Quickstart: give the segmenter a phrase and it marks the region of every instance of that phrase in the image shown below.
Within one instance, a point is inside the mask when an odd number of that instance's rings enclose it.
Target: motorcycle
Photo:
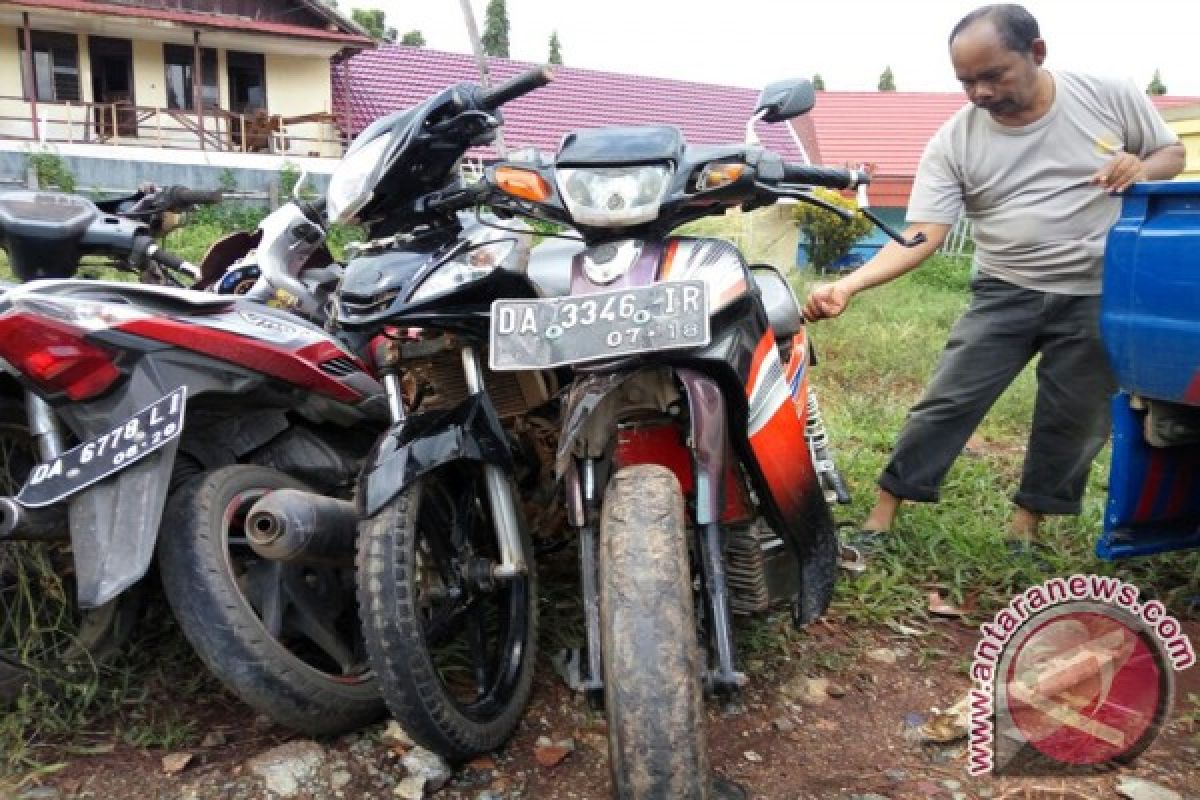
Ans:
[[[377,120],[356,139],[330,180],[326,209],[332,222],[361,221],[371,238],[352,254],[333,304],[335,328],[366,343],[386,390],[392,424],[375,445],[359,479],[359,613],[370,659],[389,709],[415,741],[451,757],[493,749],[510,735],[531,692],[536,642],[536,574],[518,484],[537,480],[530,424],[557,389],[557,372],[495,376],[480,360],[491,300],[504,296],[535,296],[539,291],[524,272],[531,238],[527,228],[480,215],[474,220],[460,212],[477,207],[475,189],[452,178],[466,150],[491,142],[501,121],[499,106],[550,81],[549,70],[535,70],[487,91],[469,82],[450,87],[414,107]]]
[[[164,592],[186,636],[207,666],[244,701],[286,726],[312,734],[336,733],[374,720],[384,710],[359,637],[353,599],[354,507],[348,500],[364,453],[387,416],[383,391],[360,358],[322,330],[297,316],[246,299],[133,283],[70,280],[82,254],[105,254],[142,272],[153,269],[196,275],[197,269],[160,248],[145,223],[104,213],[85,198],[46,192],[13,192],[0,196],[0,240],[23,284],[0,294],[0,399],[6,423],[24,419],[36,456],[20,489],[0,498],[0,542],[69,534],[78,604],[84,609],[105,607],[142,579],[156,550]],[[320,491],[327,496],[320,520],[293,517],[283,504],[276,524],[247,530],[245,520],[258,501],[286,503],[287,489]],[[319,228],[297,238],[311,248],[324,240]],[[267,258],[263,271],[286,271]]]
[[[1200,261],[1200,223],[1195,212],[1200,183],[1183,181],[1137,183],[1125,192],[1120,216],[1109,234],[1106,248],[1101,313],[1101,334],[1120,388],[1112,402],[1112,453],[1103,533],[1096,545],[1097,556],[1108,560],[1200,548],[1200,493],[1196,487],[1200,469],[1200,385],[1196,378],[1200,347],[1200,307],[1196,305],[1195,278]]]
[[[490,369],[511,375],[568,367],[574,373],[563,406],[555,469],[564,482],[567,515],[578,539],[587,651],[583,686],[608,713],[610,767],[616,795],[622,798],[700,798],[712,795],[705,731],[704,692],[732,699],[748,679],[737,667],[731,614],[788,606],[798,627],[817,619],[830,602],[838,569],[839,544],[806,426],[811,421],[808,382],[811,353],[798,302],[782,273],[768,264],[747,264],[736,246],[720,239],[672,235],[684,223],[734,208],[753,209],[790,197],[848,215],[813,196],[811,185],[851,190],[869,179],[860,171],[791,164],[755,145],[692,146],[671,126],[585,129],[565,135],[553,164],[508,162],[487,169],[481,201],[496,211],[548,221],[576,230],[584,248],[560,267],[571,279],[556,297],[509,296],[492,302],[488,346]],[[761,94],[753,121],[780,122],[810,111],[816,97],[808,81],[774,83]],[[911,247],[918,244],[885,227],[891,237]]]

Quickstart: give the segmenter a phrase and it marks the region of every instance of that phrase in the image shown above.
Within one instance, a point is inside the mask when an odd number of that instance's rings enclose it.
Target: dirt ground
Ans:
[[[1133,774],[1190,797],[1200,797],[1200,711],[1187,695],[1200,695],[1200,669],[1179,675],[1175,712],[1164,733],[1133,767],[1084,778],[972,778],[966,773],[963,743],[936,745],[919,742],[915,728],[934,707],[948,708],[967,690],[966,663],[975,642],[975,630],[954,619],[930,622],[923,637],[847,625],[835,615],[800,634],[773,633],[766,651],[748,661],[751,680],[740,709],[727,714],[711,706],[708,732],[714,768],[756,798],[857,798],[861,800],[884,798],[1110,798],[1119,779]],[[246,798],[390,798],[407,770],[399,763],[406,748],[385,737],[383,724],[329,742],[296,744],[314,754],[309,773],[287,793],[269,792],[254,771],[252,758],[293,738],[228,697],[219,695],[188,701],[201,733],[218,732],[225,743],[178,750],[192,759],[178,775],[164,774],[163,757],[169,752],[120,746],[103,754],[60,753],[67,766],[11,796],[41,800],[76,798],[169,798],[183,800],[242,800]],[[539,674],[534,700],[512,742],[502,751],[458,769],[448,784],[432,796],[446,799],[497,800],[510,797],[585,800],[609,797],[605,722],[547,666]],[[559,764],[543,767],[538,761],[540,736],[574,748]],[[830,688],[815,701],[799,689],[813,675],[828,679]],[[879,661],[881,648],[896,655],[895,665]],[[1193,642],[1200,642],[1200,624],[1188,623]],[[770,631],[785,629],[782,619]]]

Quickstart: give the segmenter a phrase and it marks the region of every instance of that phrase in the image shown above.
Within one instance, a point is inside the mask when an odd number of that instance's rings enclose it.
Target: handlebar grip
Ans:
[[[835,189],[854,189],[861,185],[869,184],[870,180],[869,176],[865,171],[787,163],[785,163],[783,181],[787,183],[794,183],[819,186]]]
[[[147,251],[147,256],[163,266],[186,274],[193,278],[199,280],[201,273],[197,267],[184,259],[152,244]]]
[[[484,90],[480,98],[480,106],[488,111],[493,110],[514,99],[544,86],[553,80],[554,70],[547,66],[537,68],[516,76],[508,81],[490,89]]]
[[[202,205],[212,205],[220,203],[223,199],[223,190],[201,190],[180,186],[171,186],[163,192],[167,200],[166,205],[168,210],[181,211],[193,206]]]

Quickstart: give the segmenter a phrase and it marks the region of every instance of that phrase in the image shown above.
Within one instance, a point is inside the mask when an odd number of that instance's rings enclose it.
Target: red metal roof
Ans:
[[[809,115],[815,125],[822,161],[830,165],[875,163],[877,176],[913,177],[925,145],[941,125],[968,101],[962,93],[877,92],[819,92],[815,108]],[[1156,106],[1161,109],[1197,102],[1198,98],[1167,96],[1151,98]]]
[[[504,106],[504,139],[508,148],[533,147],[554,153],[564,133],[581,128],[615,125],[668,124],[681,128],[687,141],[697,144],[736,144],[744,140],[744,124],[752,113],[758,90],[558,66],[553,83]],[[462,81],[479,81],[474,56],[400,45],[390,45],[358,54],[333,68],[335,107],[344,114],[347,102],[352,112],[351,127],[355,133],[379,116],[410,106],[449,85]],[[783,124],[756,126],[763,145],[790,159],[799,159],[799,152]],[[530,63],[495,58],[487,62],[494,85],[536,66]],[[810,151],[814,144],[812,129],[801,125],[802,137]]]
[[[9,0],[10,5],[122,17],[133,17],[173,22],[200,27],[321,40],[368,47],[373,46],[373,41],[368,37],[339,30],[329,30],[299,25],[259,20],[251,18],[187,11],[146,8],[85,0]]]

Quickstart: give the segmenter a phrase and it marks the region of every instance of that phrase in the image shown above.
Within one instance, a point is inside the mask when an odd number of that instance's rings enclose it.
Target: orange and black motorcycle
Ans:
[[[671,235],[684,223],[736,207],[755,208],[789,197],[826,206],[810,192],[814,185],[850,190],[868,179],[859,171],[791,164],[755,145],[689,147],[675,127],[586,129],[566,135],[553,163],[511,161],[488,169],[486,204],[494,210],[544,219],[576,230],[582,243],[561,265],[532,262],[530,267],[569,275],[555,296],[498,300],[492,306],[489,358],[492,371],[571,368],[574,378],[564,402],[556,468],[564,479],[569,520],[578,533],[588,652],[585,685],[607,707],[613,787],[620,798],[708,798],[713,790],[706,752],[703,693],[732,696],[747,679],[736,667],[731,615],[789,602],[796,624],[808,623],[827,609],[838,570],[838,539],[805,428],[810,419],[808,377],[811,353],[798,303],[783,275],[771,265],[748,265],[735,245],[720,239]],[[815,102],[811,85],[802,81],[774,84],[763,91],[754,121],[780,122],[807,112]]]

